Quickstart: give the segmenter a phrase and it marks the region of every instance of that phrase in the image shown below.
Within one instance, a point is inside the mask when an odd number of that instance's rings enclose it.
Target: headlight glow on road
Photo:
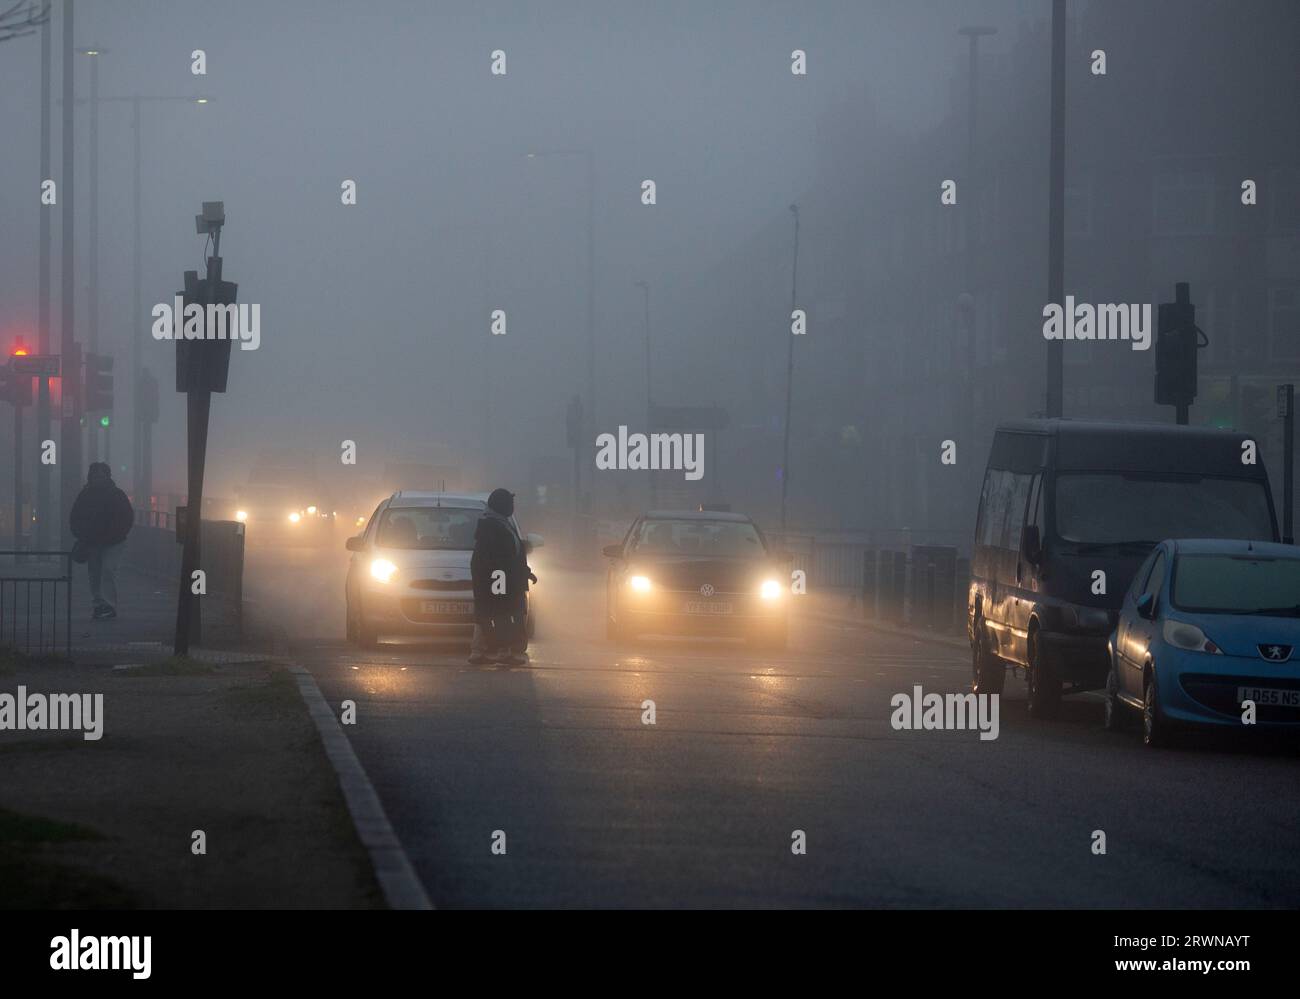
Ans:
[[[647,576],[635,575],[629,578],[629,586],[633,591],[641,593],[648,593],[651,589],[651,583]]]
[[[761,583],[760,594],[763,600],[775,600],[780,598],[782,590],[781,585],[777,580],[769,579]]]
[[[397,568],[395,564],[386,559],[379,558],[372,561],[370,565],[370,573],[373,578],[383,583],[388,583],[396,572]]]

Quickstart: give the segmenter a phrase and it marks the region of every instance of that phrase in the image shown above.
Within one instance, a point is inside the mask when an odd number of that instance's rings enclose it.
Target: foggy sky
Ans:
[[[185,269],[202,268],[202,245],[191,220],[203,199],[226,202],[225,276],[240,283],[240,300],[262,306],[262,348],[233,354],[229,392],[213,402],[211,466],[215,486],[241,479],[260,446],[308,448],[333,461],[342,438],[357,439],[362,459],[468,460],[484,439],[484,386],[491,386],[492,474],[507,474],[532,454],[564,455],[563,406],[585,384],[586,194],[580,158],[525,159],[528,150],[589,146],[595,155],[599,430],[641,421],[644,409],[640,279],[651,283],[662,376],[727,362],[677,306],[679,292],[784,212],[826,167],[818,129],[855,130],[854,109],[886,133],[917,134],[944,116],[954,73],[964,71],[963,23],[999,25],[986,51],[1007,47],[1021,22],[1047,17],[1049,5],[1034,0],[753,2],[333,3],[83,1],[77,4],[76,44],[102,46],[101,95],[208,95],[212,104],[159,103],[143,105],[144,309],[171,298]],[[34,35],[0,44],[0,335],[36,334],[40,40]],[[118,354],[118,455],[129,454],[127,344],[131,322],[131,138],[127,103],[101,107],[100,346]],[[159,487],[183,484],[183,407],[172,389],[173,346],[145,338],[145,359],[164,387],[155,480]],[[87,108],[77,108],[77,321],[82,341],[86,324]],[[58,214],[54,215],[53,343],[58,344]],[[510,334],[488,341],[488,312],[507,309]],[[791,77],[788,58],[795,47],[808,51],[809,76]],[[642,207],[638,187],[648,177],[658,184],[658,205]],[[358,206],[340,206],[340,182],[358,181]],[[489,52],[506,51],[508,76],[489,75]],[[207,76],[190,75],[190,52],[207,52]],[[54,89],[59,97],[59,10],[56,2]],[[87,59],[77,60],[78,95],[88,91]],[[683,404],[721,400],[673,397],[667,386],[661,400]],[[844,196],[871,198],[870,177]],[[57,105],[53,177],[60,179]]]

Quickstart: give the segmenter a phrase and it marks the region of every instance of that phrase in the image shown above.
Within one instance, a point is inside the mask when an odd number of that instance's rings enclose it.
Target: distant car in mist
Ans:
[[[236,490],[235,507],[229,516],[245,524],[249,544],[298,544],[323,546],[332,542],[338,513],[328,492],[308,466],[289,462],[259,461],[250,472],[248,481]]]
[[[346,579],[346,631],[349,642],[371,648],[386,634],[469,640],[473,633],[474,611],[470,566],[476,525],[486,509],[487,494],[397,491],[378,505],[361,534],[348,539],[346,547],[352,553]],[[529,553],[544,545],[540,534],[521,535]],[[536,632],[534,606],[529,600],[526,621],[530,640]]]

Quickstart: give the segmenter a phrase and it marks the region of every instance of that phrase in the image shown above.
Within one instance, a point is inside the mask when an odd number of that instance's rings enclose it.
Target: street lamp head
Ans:
[[[207,97],[197,97],[192,99],[195,104],[201,105],[205,105],[209,103],[211,99]]]
[[[108,52],[108,50],[100,47],[88,47],[75,50],[78,54],[94,57],[95,56],[99,56]]]

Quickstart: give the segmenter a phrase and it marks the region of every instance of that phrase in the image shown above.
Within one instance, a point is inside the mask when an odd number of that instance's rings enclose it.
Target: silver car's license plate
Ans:
[[[1300,690],[1293,690],[1270,688],[1248,687],[1238,687],[1237,692],[1237,699],[1239,703],[1249,700],[1258,705],[1268,705],[1295,708],[1300,708]]]
[[[733,603],[723,601],[686,601],[684,607],[685,612],[689,614],[704,614],[708,615],[729,614],[733,613]]]
[[[429,615],[468,615],[472,613],[472,604],[467,601],[432,601],[426,600],[420,602],[421,613]]]

